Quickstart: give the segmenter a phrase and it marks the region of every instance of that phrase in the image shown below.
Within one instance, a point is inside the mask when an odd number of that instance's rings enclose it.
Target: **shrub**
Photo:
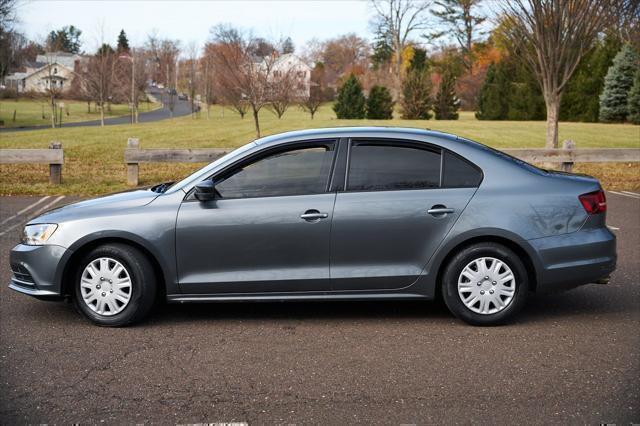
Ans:
[[[361,119],[365,118],[365,98],[362,91],[362,87],[355,75],[351,74],[341,87],[339,88],[337,97],[333,107],[338,119]]]
[[[368,119],[393,119],[393,109],[395,104],[389,91],[386,87],[377,85],[376,85],[371,88],[366,104],[366,115]]]
[[[407,74],[402,85],[402,99],[400,103],[402,108],[402,119],[431,119],[432,100],[431,96],[432,86],[430,76],[427,72],[420,70],[413,70]]]
[[[445,71],[442,76],[442,78],[436,97],[434,105],[434,111],[436,120],[457,120],[459,116],[458,110],[460,102],[455,93],[455,77],[452,73]]]

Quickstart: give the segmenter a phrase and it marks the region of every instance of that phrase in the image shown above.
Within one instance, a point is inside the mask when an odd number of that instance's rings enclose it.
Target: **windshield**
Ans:
[[[466,138],[458,137],[458,139],[466,142],[474,144],[482,148],[492,152],[492,153],[512,162],[517,164],[535,173],[544,174],[548,172],[547,170],[538,167],[525,161],[494,148],[479,142],[471,140]]]
[[[185,178],[166,187],[163,192],[171,192],[177,189],[179,189],[198,179],[202,174],[206,174],[206,172],[217,167],[217,166],[226,162],[230,159],[240,155],[245,152],[254,147],[256,143],[252,142],[235,149],[193,173]]]

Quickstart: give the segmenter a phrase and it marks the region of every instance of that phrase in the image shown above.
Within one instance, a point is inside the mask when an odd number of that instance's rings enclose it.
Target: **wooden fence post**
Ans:
[[[137,186],[139,182],[139,163],[127,163],[127,184],[130,186]],[[139,138],[128,138],[127,149],[139,149]]]
[[[62,164],[49,164],[50,173],[49,174],[49,183],[52,185],[58,185],[62,183]],[[51,142],[48,149],[62,149],[62,144],[59,142]]]
[[[564,140],[562,144],[562,149],[565,150],[574,150],[576,146],[575,147],[575,142],[572,140]],[[561,170],[567,172],[572,172],[572,170],[574,163],[572,162],[562,162],[561,166]]]

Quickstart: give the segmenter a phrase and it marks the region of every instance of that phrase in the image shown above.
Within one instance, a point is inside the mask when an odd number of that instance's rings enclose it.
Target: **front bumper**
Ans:
[[[34,246],[19,244],[10,251],[10,264],[12,275],[9,287],[14,290],[37,298],[57,300],[62,298],[61,289],[61,280],[64,260],[70,255],[70,251],[64,247],[53,245]]]
[[[616,267],[617,256],[616,251],[616,236],[606,227],[585,229],[569,234],[542,238],[529,241],[539,255],[543,266],[538,276],[538,281],[536,291],[544,293],[560,291],[576,287],[584,284],[595,283],[609,277]]]

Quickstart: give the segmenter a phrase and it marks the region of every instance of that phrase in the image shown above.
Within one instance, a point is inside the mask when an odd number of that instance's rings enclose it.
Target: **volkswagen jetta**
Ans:
[[[224,156],[181,181],[75,203],[43,214],[27,223],[22,242],[11,251],[11,289],[43,299],[72,298],[81,312],[98,325],[115,326],[130,324],[145,317],[159,298],[172,302],[209,302],[286,300],[320,300],[433,299],[441,295],[452,313],[470,324],[491,325],[506,322],[523,307],[529,292],[549,292],[595,282],[606,282],[616,263],[616,238],[605,225],[606,199],[599,182],[591,177],[543,170],[478,143],[452,135],[416,129],[380,128],[339,128],[291,132],[259,139]]]

